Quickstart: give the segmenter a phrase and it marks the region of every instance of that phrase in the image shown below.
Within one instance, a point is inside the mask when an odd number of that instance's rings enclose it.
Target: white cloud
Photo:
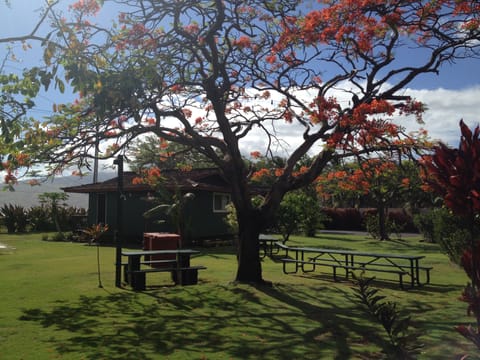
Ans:
[[[424,114],[425,127],[428,131],[431,138],[441,141],[451,146],[457,146],[460,137],[459,122],[462,119],[471,128],[475,127],[480,121],[479,110],[480,86],[458,90],[450,90],[441,88],[433,90],[418,90],[408,89],[404,92],[427,105],[428,110]],[[410,120],[404,124],[409,127],[414,127],[414,121]]]
[[[441,88],[432,90],[405,89],[404,94],[424,103],[427,109],[423,117],[425,123],[422,125],[418,124],[413,116],[406,118],[396,118],[395,121],[399,124],[405,126],[408,132],[423,128],[427,130],[432,140],[439,140],[451,146],[457,146],[460,137],[459,122],[462,118],[471,129],[480,122],[479,110],[480,102],[480,86],[458,90],[450,90]],[[294,150],[302,141],[303,127],[297,123],[289,124],[279,119],[275,128],[277,136],[281,141],[280,145],[271,149],[282,156]],[[264,151],[267,145],[268,137],[259,128],[249,134],[241,143],[242,150],[247,155],[252,151]],[[339,103],[349,102],[344,92],[339,92],[331,95],[338,96]],[[317,149],[322,145],[318,144]]]

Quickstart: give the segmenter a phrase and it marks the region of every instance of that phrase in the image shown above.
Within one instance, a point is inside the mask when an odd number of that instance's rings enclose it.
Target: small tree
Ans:
[[[101,289],[103,286],[101,281],[100,258],[100,254],[99,247],[100,243],[99,240],[102,235],[107,231],[108,231],[108,225],[99,224],[93,225],[91,227],[84,230],[83,231],[89,238],[89,242],[90,246],[94,241],[97,247],[97,267],[98,281],[98,285]]]
[[[41,204],[45,204],[49,209],[53,222],[54,222],[57,233],[61,235],[62,231],[59,218],[59,208],[66,205],[64,202],[69,199],[69,195],[65,193],[55,192],[49,192],[51,193],[46,192],[38,195]]]
[[[422,158],[425,171],[424,180],[428,188],[437,194],[442,196],[447,207],[451,209],[453,213],[463,218],[467,226],[467,248],[465,248],[461,259],[461,264],[470,280],[463,292],[461,300],[468,303],[468,314],[473,314],[476,319],[476,328],[460,325],[455,328],[464,336],[469,339],[480,349],[480,239],[479,235],[480,197],[480,129],[478,125],[473,132],[460,120],[461,135],[459,148],[450,148],[441,143],[435,147],[433,155]]]
[[[309,191],[306,189],[289,193],[284,198],[275,216],[274,227],[283,237],[283,242],[286,242],[291,234],[302,231],[307,236],[313,237],[317,229],[322,226],[322,222],[325,218],[322,214],[318,200],[314,191]]]
[[[191,219],[187,212],[187,207],[190,201],[196,196],[192,193],[183,193],[176,184],[171,188],[167,189],[165,186],[165,180],[159,168],[151,167],[147,172],[144,177],[135,179],[135,182],[148,182],[149,185],[156,190],[155,202],[160,203],[147,211],[142,215],[146,218],[150,218],[162,216],[167,218],[174,227],[176,232],[180,235],[180,247],[189,242],[189,229]],[[165,219],[158,219],[157,222],[161,223],[165,222]]]
[[[355,199],[357,207],[361,202],[370,204],[376,208],[376,214],[368,216],[365,223],[367,230],[377,238],[381,240],[389,239],[393,224],[389,223],[388,210],[395,204],[410,204],[414,208],[422,198],[417,164],[408,160],[399,160],[400,153],[396,160],[392,155],[374,158],[358,159],[358,163],[349,163],[317,178],[317,190],[320,196],[337,196],[344,199]],[[415,194],[415,198],[407,194]]]

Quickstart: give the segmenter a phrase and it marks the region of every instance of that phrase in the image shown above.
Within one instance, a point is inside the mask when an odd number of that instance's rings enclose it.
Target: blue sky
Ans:
[[[442,67],[440,75],[430,74],[421,75],[404,90],[420,100],[425,102],[429,109],[425,115],[426,128],[434,139],[439,139],[452,145],[456,145],[458,141],[458,120],[463,119],[471,126],[476,125],[480,120],[478,108],[480,103],[480,59],[468,59],[456,64],[447,64]],[[0,0],[0,37],[19,35],[30,32],[39,15],[35,10],[42,6],[43,0],[12,0],[11,8],[7,9],[4,2]],[[39,117],[50,115],[54,103],[73,100],[72,94],[62,95],[57,92],[49,92],[41,95],[32,114]],[[34,49],[27,52],[17,49],[16,54],[20,62],[8,64],[7,71],[18,71],[23,67],[35,64],[41,53]],[[253,137],[246,142],[247,151],[257,150],[260,139]],[[3,59],[6,49],[4,44],[0,44],[0,58]],[[286,138],[292,133],[291,129],[285,132]],[[288,142],[295,144],[296,140],[292,137]],[[415,126],[411,120],[407,126]],[[409,56],[408,51],[404,57]],[[66,1],[67,4],[74,1]]]

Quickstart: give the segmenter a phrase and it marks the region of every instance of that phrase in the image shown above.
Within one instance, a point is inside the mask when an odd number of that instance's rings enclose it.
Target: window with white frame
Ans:
[[[213,196],[213,212],[227,212],[227,206],[230,202],[231,201],[230,194],[214,193]]]

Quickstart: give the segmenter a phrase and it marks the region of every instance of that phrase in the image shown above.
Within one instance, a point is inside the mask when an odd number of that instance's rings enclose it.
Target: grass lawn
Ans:
[[[98,287],[96,259],[96,247],[75,243],[47,242],[41,240],[41,234],[14,235],[0,234],[0,242],[15,248],[11,251],[0,251],[0,359],[211,359],[380,359],[388,341],[382,329],[353,299],[352,283],[346,281],[336,282],[326,273],[283,275],[280,263],[267,258],[263,260],[264,278],[273,282],[273,287],[257,287],[232,283],[236,267],[235,255],[230,247],[204,248],[199,256],[192,259],[192,264],[205,265],[209,269],[199,272],[199,284],[195,286],[173,286],[168,273],[147,274],[147,291],[136,293],[127,288],[114,288],[114,248],[100,247],[102,288]],[[363,236],[323,234],[315,238],[294,237],[290,244],[427,255],[423,264],[433,266],[431,285],[403,292],[394,281],[377,283],[387,300],[396,302],[401,310],[411,315],[413,329],[420,333],[419,341],[424,345],[418,359],[457,359],[465,353],[476,354],[475,349],[452,328],[459,323],[474,322],[466,314],[466,304],[457,300],[467,279],[462,270],[450,263],[435,244],[424,243],[412,237],[386,242],[379,242]]]

